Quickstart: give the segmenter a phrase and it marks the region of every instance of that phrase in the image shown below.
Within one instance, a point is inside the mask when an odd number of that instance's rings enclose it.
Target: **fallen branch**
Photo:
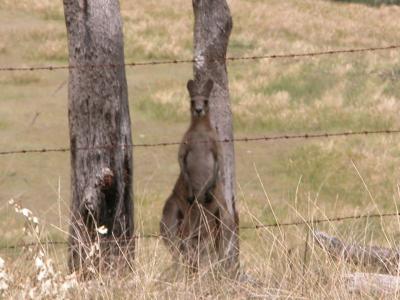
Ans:
[[[400,291],[400,277],[391,275],[371,273],[353,273],[351,274],[346,274],[344,277],[344,283],[347,290],[354,293],[367,294],[380,294],[378,295],[387,294],[398,294]]]
[[[400,261],[400,252],[389,248],[373,246],[365,246],[357,244],[347,244],[335,237],[330,236],[324,232],[314,231],[313,235],[316,244],[326,251],[331,256],[337,259],[341,259],[353,264],[366,266],[376,268],[378,272],[384,273],[388,273],[393,275],[397,275],[399,271]]]

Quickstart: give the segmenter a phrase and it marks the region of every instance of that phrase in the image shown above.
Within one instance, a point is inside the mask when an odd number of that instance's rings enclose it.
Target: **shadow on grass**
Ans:
[[[351,3],[357,3],[364,4],[372,6],[391,5],[400,5],[400,0],[332,0],[336,2]]]

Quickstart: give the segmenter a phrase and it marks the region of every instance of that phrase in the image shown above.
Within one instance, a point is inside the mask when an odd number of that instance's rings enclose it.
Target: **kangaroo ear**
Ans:
[[[189,80],[187,83],[187,88],[190,96],[192,97],[195,93],[195,82],[193,80]]]
[[[206,97],[210,97],[208,96],[210,95],[213,88],[214,84],[213,80],[210,79],[209,78],[204,86],[203,91],[204,89],[204,95],[205,93]]]

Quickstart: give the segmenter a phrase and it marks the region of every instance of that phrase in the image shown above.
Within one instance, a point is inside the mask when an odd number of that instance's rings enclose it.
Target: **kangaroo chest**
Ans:
[[[196,134],[191,137],[189,150],[186,157],[186,164],[187,170],[194,192],[199,192],[212,177],[214,170],[214,166],[216,162],[214,157],[212,148],[214,146],[210,137],[206,134]]]

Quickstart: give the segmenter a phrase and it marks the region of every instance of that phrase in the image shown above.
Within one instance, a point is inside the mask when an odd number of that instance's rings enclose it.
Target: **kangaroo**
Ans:
[[[208,101],[214,82],[210,79],[202,86],[190,79],[187,85],[191,101],[191,123],[183,138],[178,155],[180,174],[171,194],[164,205],[160,227],[161,234],[167,246],[174,257],[182,257],[192,270],[197,270],[199,257],[209,243],[217,250],[220,239],[220,211],[226,211],[226,203],[223,197],[219,175],[219,164],[221,153],[215,130],[211,126]]]

